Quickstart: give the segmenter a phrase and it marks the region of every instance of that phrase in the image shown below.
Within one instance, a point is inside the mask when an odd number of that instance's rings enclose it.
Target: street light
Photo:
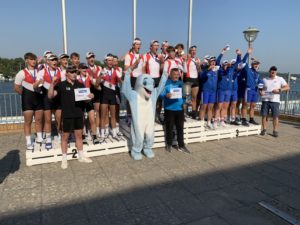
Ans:
[[[253,45],[251,45],[255,40],[257,37],[259,30],[255,28],[251,27],[249,27],[249,28],[243,31],[245,40],[248,42],[248,46],[249,48]],[[250,58],[251,58],[249,54],[248,63],[249,65]]]

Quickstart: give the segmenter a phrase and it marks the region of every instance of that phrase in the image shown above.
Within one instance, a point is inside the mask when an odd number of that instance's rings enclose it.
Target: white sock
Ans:
[[[118,126],[115,128],[116,130],[117,135],[120,131],[119,130],[119,126]]]
[[[101,135],[99,136],[104,137],[105,135],[105,129],[101,129]]]
[[[109,134],[109,128],[107,128],[109,127],[105,128],[105,134]]]
[[[117,136],[117,133],[116,128],[113,128],[112,131],[113,137]]]
[[[46,142],[51,142],[51,133],[46,133]]]
[[[101,134],[100,133],[100,128],[98,127],[97,126],[96,131],[97,135]]]
[[[38,140],[42,140],[42,132],[37,132],[37,138]]]
[[[25,137],[26,139],[26,144],[29,144],[27,145],[31,144],[31,136],[27,136]]]
[[[83,158],[84,157],[83,150],[78,150],[78,152],[79,158]]]
[[[67,155],[68,154],[64,153],[62,155],[62,160],[65,161],[67,160]]]

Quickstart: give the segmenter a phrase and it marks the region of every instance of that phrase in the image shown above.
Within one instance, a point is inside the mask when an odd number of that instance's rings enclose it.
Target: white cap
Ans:
[[[153,40],[150,42],[150,46],[151,46],[155,43],[159,44],[159,41],[155,40]]]
[[[46,50],[43,54],[44,57],[47,57],[47,55],[52,54],[53,54],[50,50]]]
[[[135,38],[132,43],[133,45],[137,43],[137,44],[141,44],[142,43],[140,38]]]
[[[88,52],[87,51],[86,56],[87,59],[91,57],[95,57],[95,54],[92,52]]]
[[[109,53],[104,56],[104,61],[108,59],[113,59],[113,54]]]
[[[58,57],[57,56],[53,54],[49,54],[48,56],[47,54],[47,60],[54,60],[54,59],[58,60]]]
[[[205,59],[207,60],[210,59],[211,56],[209,55],[205,55],[204,58]]]

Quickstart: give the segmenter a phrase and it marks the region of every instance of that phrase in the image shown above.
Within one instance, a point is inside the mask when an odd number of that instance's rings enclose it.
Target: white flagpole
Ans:
[[[188,41],[187,46],[188,44],[187,48],[191,47],[192,30],[192,12],[193,4],[193,0],[189,0],[189,13],[188,28]]]
[[[61,0],[62,6],[62,14],[63,30],[63,43],[64,53],[67,54],[67,37],[66,22],[65,4],[65,0]]]
[[[133,0],[133,41],[136,37],[136,0]]]

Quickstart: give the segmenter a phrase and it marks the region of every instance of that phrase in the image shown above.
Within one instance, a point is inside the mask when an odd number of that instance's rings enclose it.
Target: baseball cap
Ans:
[[[62,53],[64,54],[60,54],[58,58],[61,59],[65,58],[69,58],[69,55]]]
[[[222,65],[224,65],[228,64],[228,60],[223,60]]]
[[[77,70],[75,66],[73,65],[69,65],[66,69],[67,72],[76,72]]]
[[[86,69],[89,67],[85,64],[87,63],[81,63],[78,65],[78,69]]]
[[[50,50],[46,50],[43,54],[44,57],[47,57],[47,55],[52,54],[53,54]]]
[[[232,64],[236,63],[236,59],[233,59],[229,62]]]
[[[150,46],[151,46],[156,43],[159,44],[159,41],[155,40],[153,40],[150,42]]]
[[[269,70],[270,71],[277,71],[277,67],[275,66],[271,66]]]
[[[110,58],[113,59],[114,55],[110,53],[106,54],[104,57],[104,61]]]
[[[56,55],[52,54],[48,55],[47,56],[47,60],[58,60],[58,57]]]
[[[256,65],[260,64],[260,62],[258,60],[254,59],[251,63],[251,64]]]
[[[214,56],[210,56],[209,59],[209,61],[216,61],[216,57]]]
[[[137,43],[137,44],[141,44],[142,43],[140,37],[139,39],[138,37],[134,39],[132,43],[133,45]]]
[[[87,60],[88,58],[95,57],[95,54],[92,52],[87,52],[86,55]]]

